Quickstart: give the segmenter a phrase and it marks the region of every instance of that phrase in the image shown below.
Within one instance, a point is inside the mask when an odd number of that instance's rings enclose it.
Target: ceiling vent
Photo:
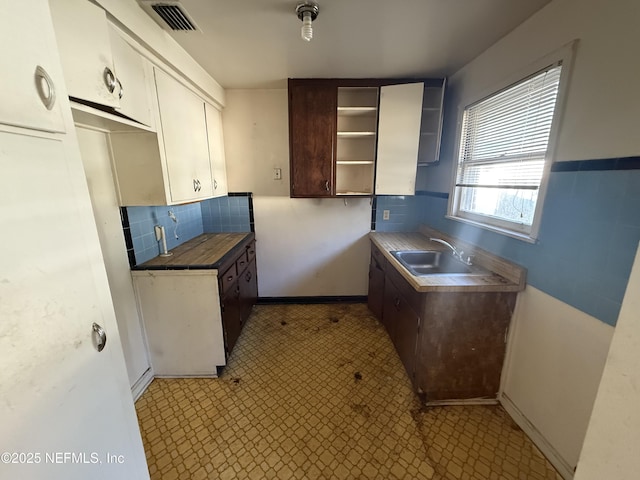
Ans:
[[[165,0],[139,0],[142,7],[162,28],[174,31],[200,31],[195,23],[179,1]]]

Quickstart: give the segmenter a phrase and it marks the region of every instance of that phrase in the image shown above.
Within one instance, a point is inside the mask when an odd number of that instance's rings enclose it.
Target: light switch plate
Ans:
[[[274,168],[273,179],[276,180],[281,180],[282,178],[282,173],[281,168]]]

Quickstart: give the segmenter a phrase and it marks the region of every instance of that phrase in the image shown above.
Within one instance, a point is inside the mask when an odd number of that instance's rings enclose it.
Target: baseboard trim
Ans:
[[[469,399],[451,400],[429,401],[425,402],[425,406],[429,407],[436,406],[452,406],[475,405],[499,405],[500,402],[496,399],[484,399],[481,398],[477,399]]]
[[[142,375],[134,384],[131,388],[133,398],[134,402],[138,400],[142,394],[143,394],[154,379],[152,368],[148,368]]]
[[[166,375],[155,375],[155,378],[179,379],[180,378],[201,378],[205,379],[212,378],[212,379],[219,378],[217,374],[168,374]]]
[[[502,393],[499,400],[503,407],[516,423],[525,433],[565,480],[572,480],[574,476],[574,470],[544,436],[526,417],[506,394]]]
[[[365,303],[367,300],[367,296],[300,296],[298,297],[262,297],[258,298],[257,303],[258,305],[281,304],[322,304],[345,303]]]

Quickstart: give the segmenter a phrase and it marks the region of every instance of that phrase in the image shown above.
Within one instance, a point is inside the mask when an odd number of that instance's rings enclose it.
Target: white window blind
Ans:
[[[500,226],[525,231],[532,225],[538,191],[543,175],[562,66],[555,64],[493,95],[467,107],[464,111],[456,186],[456,215],[473,217],[482,216],[481,221]]]

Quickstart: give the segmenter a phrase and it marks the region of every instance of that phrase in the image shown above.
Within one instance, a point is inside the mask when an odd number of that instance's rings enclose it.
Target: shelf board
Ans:
[[[337,134],[338,137],[352,138],[371,137],[376,135],[376,131],[338,131]]]
[[[338,165],[373,165],[374,161],[372,160],[339,160],[335,162]]]
[[[374,194],[371,192],[362,192],[344,191],[335,192],[337,196],[370,196]]]
[[[423,107],[422,110],[425,111],[440,111],[440,107]]]
[[[337,109],[339,115],[347,116],[370,115],[377,113],[377,107],[373,106],[338,106]]]
[[[433,136],[437,135],[437,132],[420,132],[420,135],[423,136]]]

